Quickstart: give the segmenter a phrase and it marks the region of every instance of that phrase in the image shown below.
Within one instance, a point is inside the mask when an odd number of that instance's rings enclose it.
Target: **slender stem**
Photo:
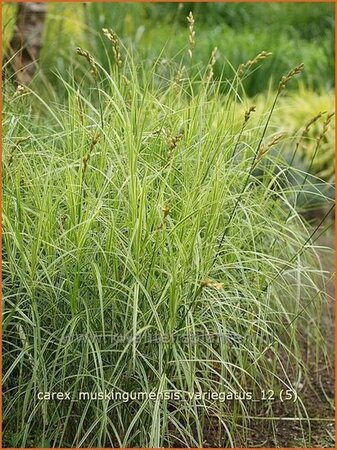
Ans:
[[[251,164],[250,169],[245,180],[243,187],[238,197],[234,207],[230,216],[226,224],[221,238],[216,251],[212,263],[212,267],[216,260],[219,255],[222,245],[227,233],[229,227],[236,213],[237,208],[241,200],[243,195],[247,188],[252,174],[254,169],[256,159],[260,149],[268,127],[269,123],[277,102],[280,92],[278,91],[276,95],[263,130],[260,140],[255,153]]]

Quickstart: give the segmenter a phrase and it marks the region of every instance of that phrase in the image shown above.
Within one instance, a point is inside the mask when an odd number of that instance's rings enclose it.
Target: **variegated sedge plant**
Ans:
[[[3,272],[4,298],[4,436],[7,446],[84,447],[230,447],[247,445],[249,423],[262,412],[261,402],[248,401],[246,393],[257,400],[268,391],[297,393],[299,399],[291,405],[291,414],[299,420],[305,444],[310,446],[306,406],[299,389],[310,377],[302,351],[303,339],[320,362],[330,363],[321,324],[329,300],[325,289],[326,275],[320,266],[316,239],[325,229],[325,216],[313,229],[296,210],[307,176],[298,172],[299,184],[286,183],[296,170],[282,152],[285,144],[296,152],[313,122],[320,124],[317,139],[318,148],[332,118],[330,113],[307,119],[302,132],[293,137],[270,131],[270,119],[288,83],[295,83],[303,67],[302,63],[285,75],[267,108],[256,107],[241,93],[245,78],[253,65],[271,55],[265,51],[235,70],[224,95],[221,80],[214,79],[217,49],[211,54],[208,66],[195,78],[189,78],[189,68],[197,52],[193,13],[189,15],[188,55],[179,63],[170,61],[169,76],[160,76],[161,57],[151,65],[139,63],[121,44],[113,30],[103,29],[111,64],[108,71],[84,48],[76,51],[87,60],[89,72],[80,79],[75,72],[72,82],[63,81],[67,101],[48,103],[32,88],[20,87],[14,92],[5,80],[3,124],[4,131]],[[70,399],[52,402],[41,399],[40,392],[70,392]],[[263,416],[272,435],[275,425],[272,401]],[[97,392],[119,393],[119,400],[99,400]],[[125,400],[130,392],[140,397]],[[243,106],[247,113],[236,114]]]

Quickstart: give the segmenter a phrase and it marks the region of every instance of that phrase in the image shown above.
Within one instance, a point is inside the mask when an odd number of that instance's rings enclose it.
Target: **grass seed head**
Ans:
[[[90,140],[88,152],[87,152],[82,159],[83,165],[83,172],[85,172],[87,168],[90,157],[92,152],[94,148],[97,144],[100,138],[100,136],[98,132],[95,132],[90,135]]]
[[[8,160],[7,163],[8,165],[12,164],[14,157],[15,151],[20,147],[21,143],[22,143],[29,140],[31,138],[28,136],[24,137],[19,137],[17,138],[15,143],[12,146],[8,156]]]
[[[182,68],[178,70],[174,78],[175,83],[179,84],[182,81],[184,73],[186,69],[184,65]]]
[[[122,78],[122,79],[125,85],[128,86],[129,86],[131,82],[129,78],[125,75],[123,73]]]
[[[92,76],[93,76],[95,80],[97,76],[97,65],[95,60],[91,54],[87,51],[79,47],[77,47],[76,52],[77,50],[77,54],[86,58],[91,68],[90,73],[91,71]]]
[[[179,92],[181,88],[181,84],[183,80],[184,74],[186,69],[185,66],[182,66],[177,72],[174,77],[174,81],[173,86],[176,92]]]
[[[167,217],[170,213],[170,209],[169,205],[165,205],[162,209],[163,213],[163,219],[166,219]]]
[[[7,164],[10,165],[12,164],[14,158],[14,154],[17,147],[17,144],[14,144],[11,148],[8,159]]]
[[[327,112],[325,111],[321,112],[320,112],[309,120],[309,121],[305,126],[299,138],[296,143],[294,153],[296,153],[300,145],[302,144],[303,147],[303,141],[309,134],[311,127]]]
[[[179,133],[175,135],[169,130],[163,129],[163,132],[165,136],[168,149],[172,152],[177,146],[179,142],[182,138],[182,133]]]
[[[91,155],[87,154],[85,155],[84,155],[82,159],[83,165],[83,170],[84,172],[87,168],[88,162],[90,158],[90,156]]]
[[[238,77],[241,78],[244,74],[250,67],[272,55],[272,53],[270,52],[263,51],[260,53],[251,60],[248,60],[247,62],[240,65],[237,72]]]
[[[258,153],[256,161],[256,165],[259,162],[268,151],[281,141],[284,136],[284,134],[280,134],[278,135],[277,135],[273,138],[263,147],[261,147]]]
[[[214,73],[213,69],[216,62],[217,48],[216,46],[212,51],[209,63],[207,67],[207,70],[206,81],[209,82],[211,81],[214,75]]]
[[[14,93],[12,98],[14,99],[24,94],[29,92],[27,88],[21,84],[18,84],[18,85]]]
[[[256,111],[256,106],[254,105],[252,105],[245,113],[244,123],[246,124],[250,118],[251,114],[251,113]]]
[[[118,40],[117,34],[111,29],[103,28],[102,30],[104,35],[109,39],[112,45],[112,47],[114,58],[116,65],[120,68],[122,67],[123,63],[122,57],[119,45]]]
[[[322,117],[322,115],[326,113],[326,111],[321,111],[323,112],[320,112],[309,121],[306,125],[302,134],[302,136],[306,136],[309,132],[311,127]]]
[[[93,132],[91,136],[90,149],[90,153],[94,147],[95,147],[98,142],[100,138],[100,136],[98,132],[94,132],[94,134]]]
[[[195,23],[192,11],[191,10],[188,16],[187,15],[187,19],[189,26],[189,39],[188,37],[189,45],[188,53],[190,57],[191,58],[192,58],[195,45],[195,38],[194,23]]]
[[[335,113],[334,112],[329,114],[328,114],[323,124],[323,128],[317,139],[318,143],[323,139],[327,132],[329,128],[329,125]]]
[[[295,76],[299,74],[303,71],[304,67],[304,65],[302,62],[301,64],[297,66],[293,69],[286,75],[281,78],[278,89],[278,93],[281,93],[285,88],[287,83]]]
[[[223,290],[224,286],[224,283],[220,283],[215,281],[208,278],[204,279],[206,280],[201,281],[201,288],[212,288],[218,290]]]

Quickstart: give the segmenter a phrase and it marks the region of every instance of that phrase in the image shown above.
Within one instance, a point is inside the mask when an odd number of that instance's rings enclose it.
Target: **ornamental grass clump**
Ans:
[[[324,287],[325,274],[318,261],[316,239],[325,227],[325,217],[313,230],[297,211],[293,198],[300,194],[301,184],[289,186],[279,182],[283,171],[297,171],[287,163],[282,152],[283,141],[268,128],[272,110],[258,109],[243,98],[246,112],[236,121],[237,96],[234,89],[220,94],[219,81],[213,79],[214,51],[204,77],[189,79],[188,69],[177,79],[157,81],[158,61],[151,66],[137,63],[123,50],[123,67],[127,67],[129,83],[126,87],[121,70],[106,71],[87,51],[77,51],[88,60],[98,88],[93,89],[86,77],[64,83],[66,102],[48,104],[35,92],[13,99],[10,84],[5,81],[3,122],[4,136],[3,262],[4,436],[7,447],[203,447],[206,443],[216,447],[245,445],[251,419],[262,414],[268,427],[275,426],[273,403],[253,402],[272,390],[276,396],[283,389],[300,400],[286,404],[293,417],[298,417],[308,446],[311,436],[306,431],[307,405],[296,388],[310,377],[302,352],[301,338],[315,354],[329,360],[320,322],[328,300]],[[69,398],[62,401],[44,401],[40,392],[69,392]],[[119,68],[120,54],[111,31],[103,31],[115,46],[111,55]],[[190,13],[190,53],[193,49],[194,21]],[[299,68],[281,80],[278,95]],[[260,116],[260,125],[250,127],[251,114]]]

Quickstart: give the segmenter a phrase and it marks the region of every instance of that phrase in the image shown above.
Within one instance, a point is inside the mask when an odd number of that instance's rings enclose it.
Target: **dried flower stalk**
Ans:
[[[118,68],[122,68],[123,62],[118,40],[117,34],[111,29],[109,29],[103,28],[102,30],[104,35],[109,39],[112,44],[112,48],[115,62],[117,64]]]
[[[335,113],[334,112],[329,114],[328,115],[323,124],[323,129],[319,136],[318,135],[317,141],[317,145],[319,145],[319,144],[326,134],[328,130],[329,126],[330,123]]]
[[[217,47],[215,47],[212,52],[211,55],[209,63],[207,67],[207,70],[206,81],[209,82],[211,81],[214,75],[214,73],[213,69],[216,62]]]
[[[286,83],[290,81],[293,77],[299,74],[303,71],[304,67],[304,64],[302,63],[293,69],[286,75],[281,78],[278,89],[278,93],[280,93],[285,89],[286,85]]]
[[[96,79],[97,75],[97,67],[96,62],[92,55],[87,51],[79,47],[77,47],[76,52],[77,50],[77,54],[86,58],[91,68],[90,73],[91,71],[92,76]]]
[[[244,74],[250,67],[272,55],[272,53],[270,52],[263,51],[260,53],[251,60],[248,60],[247,62],[240,65],[237,72],[238,77],[240,77],[241,78]]]
[[[84,155],[82,159],[83,165],[83,173],[86,171],[91,154],[94,148],[98,142],[100,137],[101,136],[97,133],[93,133],[91,137],[91,139],[88,152]]]
[[[253,105],[245,112],[244,123],[245,124],[246,124],[250,118],[251,114],[251,113],[256,111],[256,107],[257,106]]]
[[[206,278],[208,279],[204,279],[206,280],[201,281],[201,288],[212,288],[218,290],[223,290],[224,284],[225,283],[220,283],[213,280]]]
[[[191,58],[192,58],[195,45],[195,36],[194,25],[195,21],[194,20],[193,14],[190,10],[189,16],[188,14],[187,20],[189,24],[189,39],[188,37],[189,42],[189,46],[188,53],[190,57]]]
[[[281,141],[281,140],[284,136],[284,134],[280,134],[276,136],[269,142],[263,147],[261,147],[258,153],[255,164],[256,166],[259,162],[268,151]]]

